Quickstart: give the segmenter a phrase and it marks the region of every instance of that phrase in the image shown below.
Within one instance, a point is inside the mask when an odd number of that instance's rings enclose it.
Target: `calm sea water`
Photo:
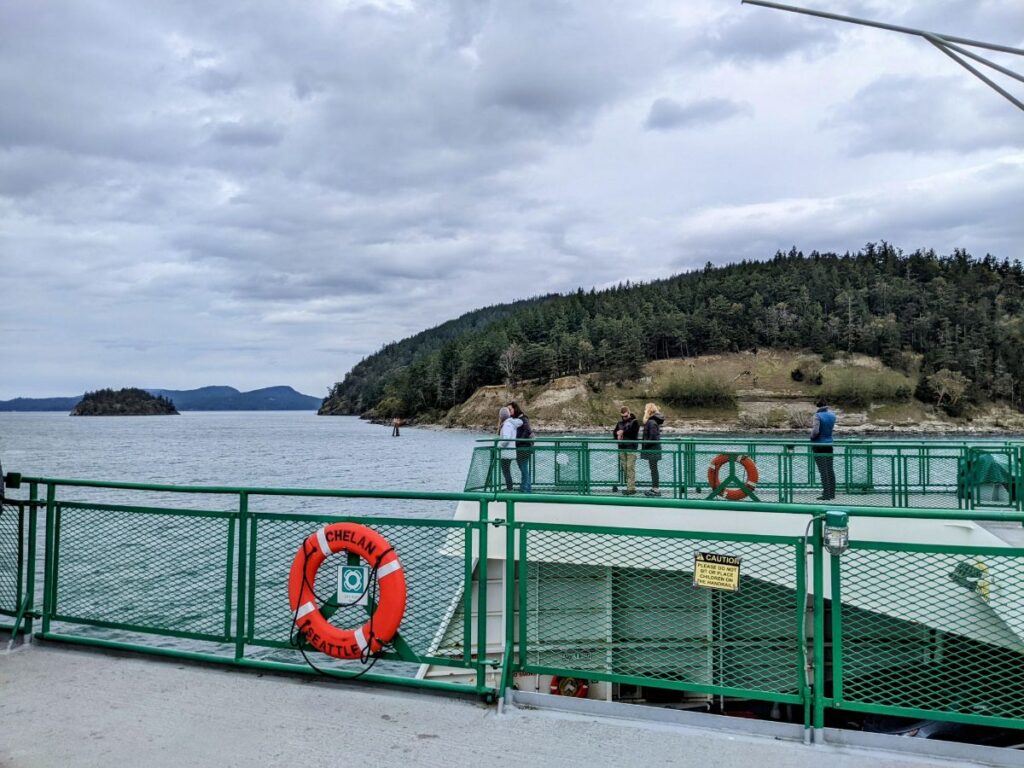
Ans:
[[[64,413],[0,413],[0,454],[5,470],[43,476],[159,483],[320,488],[358,488],[457,491],[463,488],[475,439],[484,435],[468,432],[403,428],[400,438],[391,437],[391,428],[372,424],[353,417],[323,417],[311,412],[187,412],[175,417],[72,417]]]
[[[0,413],[0,457],[5,471],[54,478],[167,484],[291,488],[462,491],[476,439],[485,435],[466,431],[403,428],[399,438],[391,437],[391,427],[372,424],[353,417],[323,417],[311,412],[186,412],[174,417],[72,417],[64,413]],[[305,502],[286,504],[281,500],[254,500],[258,509],[295,509],[354,512],[352,503],[337,501],[330,505]],[[84,489],[67,489],[60,494],[64,499],[97,499],[100,494]],[[222,498],[202,497],[203,506],[221,509],[234,503]],[[450,516],[454,503],[441,504],[448,512],[419,509],[431,516]],[[126,501],[105,492],[102,497],[114,502]],[[373,503],[364,503],[362,511],[374,514]],[[169,500],[149,495],[149,502]]]

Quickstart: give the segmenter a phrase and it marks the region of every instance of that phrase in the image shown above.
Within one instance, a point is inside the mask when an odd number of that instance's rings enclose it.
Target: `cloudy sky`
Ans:
[[[393,341],[475,308],[545,292],[664,277],[705,264],[769,257],[778,249],[854,251],[869,240],[1022,259],[1024,236],[1024,114],[920,39],[718,0],[456,0],[154,1],[10,0],[0,6],[0,339],[4,362],[0,397],[71,395],[106,386],[185,388],[224,383],[244,390],[284,383],[319,397],[360,358]],[[812,7],[1024,47],[1024,6],[1014,0],[805,0]],[[1021,58],[992,56],[1021,71]]]

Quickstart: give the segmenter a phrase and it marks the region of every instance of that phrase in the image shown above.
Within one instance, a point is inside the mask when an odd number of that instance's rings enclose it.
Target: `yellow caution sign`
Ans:
[[[740,557],[706,552],[698,552],[694,554],[693,586],[730,591],[738,591],[740,584]]]

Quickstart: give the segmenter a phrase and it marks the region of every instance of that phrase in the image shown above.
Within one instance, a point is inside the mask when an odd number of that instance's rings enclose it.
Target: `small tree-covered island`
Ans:
[[[179,415],[172,401],[162,396],[155,396],[139,388],[124,388],[117,391],[109,388],[86,393],[82,399],[71,412],[71,416],[107,416],[112,415],[135,416],[166,415]]]

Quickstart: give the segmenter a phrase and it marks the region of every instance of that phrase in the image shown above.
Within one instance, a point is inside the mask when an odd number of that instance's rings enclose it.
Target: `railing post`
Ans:
[[[38,485],[33,481],[29,487],[29,502],[30,500],[27,552],[26,593],[25,597],[26,605],[24,630],[27,637],[31,639],[33,628],[33,615],[35,606],[36,552]]]
[[[591,495],[590,460],[589,444],[585,441],[581,443],[581,457],[583,466],[581,495]]]
[[[673,494],[675,498],[681,498],[685,496],[686,487],[682,466],[682,445],[676,444],[673,453],[673,473],[675,481]]]
[[[481,499],[479,503],[479,520],[478,524],[479,536],[477,615],[477,660],[478,688],[482,690],[486,685],[487,657],[487,602],[488,580],[488,503],[486,499]],[[470,562],[468,580],[466,586],[467,592],[471,592],[472,580],[472,563]]]
[[[898,460],[898,455],[894,454],[889,457],[891,466],[890,473],[890,486],[891,490],[890,497],[891,507],[898,507],[897,500],[897,490],[899,481],[898,476],[900,464]]]
[[[814,673],[813,698],[813,719],[814,739],[816,743],[824,743],[824,684],[825,680],[824,617],[824,593],[823,533],[821,516],[816,516],[813,521],[813,606],[814,610],[813,621],[813,669]]]
[[[473,655],[472,628],[473,621],[472,616],[472,581],[473,533],[475,528],[472,524],[467,522],[463,528],[463,581],[462,598],[463,620],[462,630],[463,662],[468,666],[472,664]],[[480,660],[478,656],[476,669],[477,673],[477,688],[481,688],[482,682],[480,674]],[[359,565],[358,555],[349,554],[349,565]]]
[[[784,503],[792,503],[794,496],[794,487],[795,477],[794,464],[795,446],[786,446],[783,455],[785,481],[784,486],[780,495],[780,500]]]
[[[838,708],[842,706],[843,696],[843,646],[841,576],[841,556],[830,556],[830,584],[832,644],[831,651],[833,689],[832,694],[833,707]]]
[[[53,570],[55,540],[55,484],[47,483],[46,519],[45,540],[44,566],[43,605],[42,630],[44,635],[50,631],[50,618],[52,614],[54,596],[52,592],[55,581]]]
[[[507,499],[506,505],[505,577],[504,642],[503,662],[499,694],[499,698],[504,697],[510,687],[512,659],[518,651],[515,640],[515,631],[517,588],[517,580],[515,556],[515,538],[516,532],[514,502]],[[520,654],[520,665],[522,660]]]
[[[248,501],[248,492],[242,491],[239,495],[238,538],[238,554],[236,612],[235,660],[240,660],[245,656],[246,600],[247,591],[246,587],[248,568],[248,530],[249,520]]]
[[[499,488],[500,479],[499,460],[499,453],[496,442],[491,444],[489,451],[490,458],[489,465],[489,469],[485,486],[485,491],[494,492]]]
[[[811,734],[810,725],[810,714],[812,707],[812,687],[808,682],[807,637],[806,615],[807,603],[807,555],[806,542],[802,540],[795,545],[796,557],[795,563],[796,569],[797,620],[796,635],[798,641],[800,666],[798,680],[799,690],[803,698],[804,720],[804,743],[809,743]]]

